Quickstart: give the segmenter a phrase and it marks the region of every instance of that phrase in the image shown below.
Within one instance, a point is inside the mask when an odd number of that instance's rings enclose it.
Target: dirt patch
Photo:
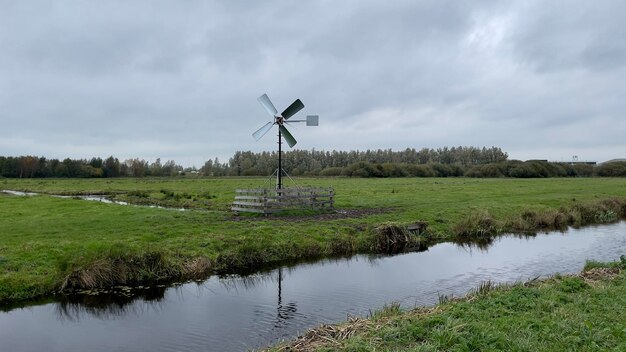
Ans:
[[[309,221],[313,220],[318,221],[327,221],[341,219],[357,218],[372,215],[388,213],[395,209],[389,208],[365,208],[363,209],[338,209],[331,212],[315,214],[293,215],[281,215],[279,214],[267,216],[232,215],[226,218],[227,220],[234,221],[260,221],[265,220],[288,221]]]

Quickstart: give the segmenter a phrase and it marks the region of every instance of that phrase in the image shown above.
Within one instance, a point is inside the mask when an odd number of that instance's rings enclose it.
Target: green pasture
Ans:
[[[548,280],[497,287],[485,282],[462,300],[443,302],[434,308],[421,308],[405,311],[393,304],[376,313],[369,319],[359,319],[335,326],[318,328],[292,342],[270,349],[275,351],[492,351],[626,351],[626,321],[623,316],[623,308],[626,304],[626,279],[623,261],[609,264],[595,263],[579,276],[556,276]]]
[[[439,240],[454,239],[453,227],[472,212],[486,210],[496,218],[506,219],[528,210],[545,211],[579,203],[626,196],[626,178],[477,179],[455,178],[405,178],[383,179],[337,178],[302,178],[295,180],[300,185],[335,187],[337,209],[376,209],[367,216],[349,218],[281,217],[233,216],[229,209],[236,188],[251,188],[269,186],[266,178],[123,178],[114,179],[0,179],[0,190],[18,190],[51,194],[113,194],[117,200],[190,208],[184,211],[136,206],[125,206],[43,195],[26,197],[0,194],[0,302],[24,299],[51,293],[58,288],[69,273],[86,268],[103,258],[140,258],[147,253],[158,253],[164,264],[183,268],[192,258],[204,258],[210,261],[212,270],[226,270],[239,267],[252,267],[288,260],[310,259],[331,255],[370,251],[374,228],[386,222],[408,223],[418,221],[428,221],[430,236]]]

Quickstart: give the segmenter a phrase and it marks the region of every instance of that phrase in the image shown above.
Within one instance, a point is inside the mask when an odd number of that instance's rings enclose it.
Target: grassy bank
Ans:
[[[517,284],[510,286],[495,286],[485,282],[464,298],[456,300],[446,300],[435,307],[401,311],[397,305],[391,305],[376,313],[370,319],[353,319],[341,325],[318,327],[292,342],[273,348],[273,351],[493,351],[621,351],[626,350],[626,320],[623,316],[623,309],[626,304],[626,263],[623,258],[621,262],[607,264],[595,263],[588,264],[582,274],[570,276],[556,276],[551,279]]]
[[[330,178],[300,179],[299,184],[336,187],[336,208],[348,211],[330,216],[260,218],[247,216],[234,217],[228,209],[236,188],[262,187],[266,180],[250,178],[194,179],[172,178],[168,179],[26,180],[0,180],[0,188],[57,194],[111,194],[121,200],[143,199],[142,204],[160,204],[192,209],[187,211],[115,205],[46,196],[24,197],[0,195],[0,301],[13,301],[47,294],[60,289],[86,288],[118,284],[149,283],[177,278],[196,278],[215,272],[253,267],[285,261],[364,252],[390,252],[414,247],[414,242],[398,246],[396,240],[407,237],[409,241],[432,242],[450,240],[487,239],[505,231],[528,231],[609,222],[625,216],[626,179],[539,179],[527,180],[505,179],[361,179]],[[428,231],[418,237],[405,235],[403,225],[417,221],[428,222]]]

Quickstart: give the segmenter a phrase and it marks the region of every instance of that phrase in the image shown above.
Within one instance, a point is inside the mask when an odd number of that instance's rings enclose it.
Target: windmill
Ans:
[[[257,99],[268,113],[273,119],[268,122],[262,127],[252,134],[255,140],[257,141],[265,135],[274,125],[278,125],[278,156],[279,160],[277,174],[277,182],[276,189],[283,189],[282,180],[282,175],[284,171],[282,167],[282,138],[284,137],[291,149],[297,142],[285,126],[290,123],[305,122],[307,126],[318,126],[319,122],[319,115],[307,115],[305,120],[288,120],[303,108],[304,108],[304,104],[298,98],[279,115],[278,112],[269,98],[265,93]]]

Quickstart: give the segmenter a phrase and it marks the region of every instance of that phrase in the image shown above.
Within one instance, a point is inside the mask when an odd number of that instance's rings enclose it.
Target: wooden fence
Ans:
[[[266,215],[290,209],[332,209],[334,204],[334,188],[295,188],[273,189],[261,189],[237,189],[235,197],[231,210],[237,212],[246,212],[261,213]]]

